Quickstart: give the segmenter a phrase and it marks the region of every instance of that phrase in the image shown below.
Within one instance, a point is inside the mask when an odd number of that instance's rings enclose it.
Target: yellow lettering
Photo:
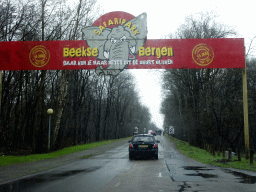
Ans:
[[[139,33],[138,29],[134,31],[133,32],[134,36],[135,35]]]
[[[100,26],[99,27],[100,31],[102,32],[105,28],[106,27]]]
[[[118,24],[118,19],[116,18],[114,18],[114,22],[117,26]]]
[[[110,21],[109,19],[108,25],[110,26],[114,24],[111,19]]]
[[[139,47],[139,56],[152,56],[150,55],[155,56],[156,54],[157,58],[161,58],[163,56],[168,56],[172,57],[173,55],[173,51],[172,47],[161,47],[163,48],[157,47],[159,48],[153,47],[149,47],[143,48],[145,47]]]
[[[100,33],[102,32],[94,30],[94,33],[98,35],[102,34]]]
[[[98,57],[98,49],[97,48],[93,48],[92,51],[92,56],[96,57],[97,55]]]
[[[75,51],[76,54],[74,54],[78,57],[82,56],[81,55],[81,48],[76,49],[76,53]]]
[[[171,57],[173,56],[173,52],[172,47],[169,47],[168,50],[168,56],[172,56]]]
[[[97,48],[93,48],[93,49],[90,47],[86,48],[83,46],[84,47],[77,48],[73,48],[69,49],[68,47],[64,47],[63,50],[63,57],[79,57],[94,56],[94,57],[98,56],[98,50]],[[44,55],[39,55],[39,57],[41,57]]]
[[[208,52],[204,52],[203,54],[202,52],[202,56],[204,56],[208,55]]]
[[[144,56],[144,47],[139,47],[139,56]]]
[[[128,27],[131,28],[131,24],[133,23],[129,22],[124,25]]]
[[[149,48],[148,46],[145,50],[145,54],[146,56],[150,56],[151,54],[150,46]]]
[[[126,21],[124,18],[121,23],[122,26]]]
[[[85,57],[86,55],[86,48],[85,50],[83,45],[82,50],[82,57]]]
[[[103,22],[104,26],[107,27],[106,22]]]
[[[152,47],[152,52],[151,53],[153,57],[155,54],[155,47]]]
[[[124,25],[130,28],[131,26],[131,22],[127,22],[129,23],[126,24]]]
[[[76,56],[75,55],[75,49],[73,48],[71,48],[69,52],[69,55],[72,57]]]
[[[63,48],[63,57],[68,57],[69,55],[69,48]]]
[[[156,48],[156,52],[157,58],[161,58],[161,52],[160,48]]]
[[[92,50],[89,46],[87,49],[87,56],[91,56],[92,52]]]
[[[134,31],[136,29],[136,25],[134,25],[131,27],[131,31]]]
[[[167,54],[167,48],[165,47],[164,46],[161,50],[161,55],[166,56]]]

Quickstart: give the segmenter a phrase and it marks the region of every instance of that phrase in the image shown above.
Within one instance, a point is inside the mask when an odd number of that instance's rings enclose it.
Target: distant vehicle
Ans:
[[[132,140],[129,140],[129,160],[132,160],[138,157],[142,157],[158,159],[158,143],[160,143],[160,141],[159,140],[155,140],[155,137],[152,135],[140,135],[142,134],[133,136]]]
[[[156,132],[156,135],[161,135],[161,130],[159,130],[154,132]]]
[[[152,131],[151,134],[155,136],[156,136],[156,132],[154,131]]]
[[[150,130],[149,129],[148,134],[151,134],[152,130]]]

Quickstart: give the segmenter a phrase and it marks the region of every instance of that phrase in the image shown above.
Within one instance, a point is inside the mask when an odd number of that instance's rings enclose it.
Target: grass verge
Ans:
[[[61,150],[49,153],[43,154],[36,154],[24,156],[0,156],[0,166],[4,166],[14,164],[24,163],[29,162],[40,161],[40,160],[56,158],[62,156],[73,153],[90,149],[98,147],[109,144],[115,142],[127,139],[128,138],[123,138],[121,139],[110,140],[104,141],[91,143],[89,144],[78,145],[61,149]],[[85,155],[87,156],[81,157],[81,158],[85,159],[90,157],[92,155]]]
[[[189,143],[184,141],[182,141],[170,136],[167,136],[171,142],[175,143],[175,145],[179,151],[188,157],[202,163],[221,167],[230,168],[242,169],[245,170],[256,171],[256,165],[255,167],[256,162],[255,161],[253,165],[250,164],[250,160],[249,159],[245,159],[245,157],[241,157],[241,161],[238,161],[236,156],[229,161],[228,162],[228,158],[222,157],[222,153],[219,157],[216,152],[216,156],[211,155],[211,153],[199,148],[189,145]]]

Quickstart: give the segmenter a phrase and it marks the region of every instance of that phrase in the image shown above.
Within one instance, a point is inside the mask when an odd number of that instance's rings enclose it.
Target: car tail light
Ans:
[[[133,146],[131,142],[129,145],[129,148],[132,148]]]
[[[153,147],[153,148],[157,148],[158,146],[156,142]]]

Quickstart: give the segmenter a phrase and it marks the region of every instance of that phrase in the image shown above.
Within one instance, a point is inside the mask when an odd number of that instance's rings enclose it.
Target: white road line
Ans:
[[[121,184],[120,183],[119,181],[116,185],[115,183],[115,187],[117,187]]]

